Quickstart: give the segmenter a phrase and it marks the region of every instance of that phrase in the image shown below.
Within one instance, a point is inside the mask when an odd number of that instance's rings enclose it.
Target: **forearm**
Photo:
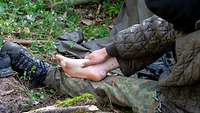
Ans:
[[[113,57],[118,57],[124,59],[130,59],[144,57],[150,55],[155,55],[159,53],[159,54],[171,49],[174,47],[175,39],[175,32],[172,25],[166,21],[156,16],[151,17],[151,18],[144,20],[142,24],[137,24],[130,27],[120,32],[114,37],[115,39],[113,43],[114,44],[112,44],[106,48],[108,54]]]

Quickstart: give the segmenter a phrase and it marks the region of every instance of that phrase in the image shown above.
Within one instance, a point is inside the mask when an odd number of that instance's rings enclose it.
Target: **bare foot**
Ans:
[[[62,68],[66,74],[67,76],[71,77],[82,78],[90,80],[99,81],[106,77],[107,72],[108,72],[120,66],[116,58],[110,58],[106,61],[102,63],[89,66],[85,67],[84,66],[85,62],[88,62],[89,59],[73,59],[67,58],[61,55],[56,55],[56,60],[60,61],[60,64]]]
[[[85,62],[88,62],[90,60],[88,59],[73,59],[65,57],[61,55],[56,55],[55,58],[55,60],[59,61],[60,63],[61,64],[66,68],[80,67],[84,67]]]
[[[99,81],[103,79],[103,77],[104,79],[107,73],[106,70],[103,69],[100,63],[99,65],[95,65],[86,67],[85,68],[79,67],[67,68],[63,68],[63,69],[67,76],[71,77],[82,78],[90,80]]]
[[[84,68],[80,68],[73,71],[72,69],[71,71],[73,72],[70,74],[74,75],[74,77],[89,79],[90,80],[99,81],[106,77],[107,73],[110,71],[119,67],[119,64],[116,58],[112,57],[114,58],[110,58],[106,61],[100,64],[97,64],[89,66]],[[69,73],[70,71],[70,70],[68,71]]]
[[[98,81],[104,78],[105,77],[107,72],[106,71],[104,68],[106,67],[101,64],[93,65],[92,66],[84,67],[84,63],[89,61],[87,60],[89,59],[73,59],[65,57],[61,55],[56,55],[54,59],[59,61],[61,66],[63,70],[66,74],[67,76],[71,77],[82,78],[90,80]]]

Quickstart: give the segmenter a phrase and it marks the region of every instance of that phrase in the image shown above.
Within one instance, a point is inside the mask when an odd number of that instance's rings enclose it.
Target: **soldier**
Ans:
[[[155,112],[172,113],[188,113],[186,112],[197,113],[200,111],[199,85],[200,75],[200,42],[199,35],[200,31],[197,31],[199,27],[200,11],[197,9],[200,4],[200,0],[146,0],[146,4],[149,9],[157,15],[144,20],[141,24],[135,24],[118,32],[113,36],[115,40],[108,46],[93,52],[85,57],[85,59],[77,59],[77,60],[64,57],[61,55],[56,55],[55,58],[59,61],[62,68],[54,68],[49,64],[33,56],[24,48],[16,44],[9,42],[2,47],[1,52],[6,52],[11,57],[14,70],[23,72],[26,71],[33,79],[34,83],[43,83],[48,86],[57,89],[60,93],[72,96],[80,95],[85,92],[90,92],[94,94],[103,101],[107,102],[109,101],[118,105],[132,107],[133,112],[140,113],[151,113]],[[155,81],[130,77],[130,75],[142,69],[147,65],[152,63],[166,52],[175,49],[177,61],[172,68],[171,73],[166,77],[164,72],[159,81]],[[119,66],[121,70],[126,77],[122,76],[107,76],[107,73]],[[33,72],[33,67],[37,68]]]

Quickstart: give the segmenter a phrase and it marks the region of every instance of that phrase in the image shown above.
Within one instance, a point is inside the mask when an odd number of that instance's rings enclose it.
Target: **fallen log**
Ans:
[[[43,108],[38,109],[26,112],[23,113],[67,113],[82,112],[92,112],[94,113],[95,111],[99,111],[99,110],[96,106],[92,105],[88,105],[84,106],[79,106],[69,107],[63,108],[54,106],[50,106]]]
[[[26,46],[31,46],[32,44],[37,42],[38,43],[46,43],[49,41],[45,40],[31,40],[17,39],[5,39],[4,42],[10,41],[13,42]]]

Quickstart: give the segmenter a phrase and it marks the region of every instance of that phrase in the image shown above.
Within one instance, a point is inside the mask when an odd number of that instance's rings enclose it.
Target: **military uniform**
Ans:
[[[133,112],[140,113],[152,113],[156,112],[171,113],[198,113],[200,110],[199,85],[200,75],[200,48],[200,38],[199,40],[200,31],[198,31],[191,33],[192,31],[197,30],[198,24],[194,23],[199,19],[198,11],[197,11],[195,20],[191,19],[191,21],[184,25],[184,21],[177,21],[182,18],[189,21],[191,16],[180,9],[176,9],[177,3],[181,3],[182,7],[189,5],[188,11],[191,11],[200,4],[198,0],[181,0],[183,1],[175,0],[145,0],[149,9],[158,15],[164,18],[163,19],[157,16],[153,16],[144,20],[140,24],[136,24],[140,20],[141,13],[137,12],[149,12],[144,14],[151,15],[150,11],[145,8],[146,11],[141,10],[141,6],[145,6],[144,1],[132,0],[127,0],[123,6],[111,35],[112,36],[104,41],[97,40],[78,45],[80,40],[76,40],[75,48],[69,48],[68,44],[75,41],[75,39],[63,41],[63,37],[58,38],[57,44],[59,52],[63,53],[68,52],[75,53],[73,54],[82,57],[87,53],[100,48],[105,47],[109,55],[117,58],[122,72],[125,76],[109,75],[104,80],[97,82],[75,78],[68,78],[62,70],[61,68],[54,68],[43,63],[37,62],[32,58],[31,61],[35,61],[36,66],[43,68],[32,76],[37,80],[42,82],[45,77],[44,83],[48,86],[56,89],[60,93],[71,96],[76,96],[86,92],[90,92],[94,94],[103,102],[109,102],[124,106],[132,107]],[[177,61],[171,69],[172,69],[170,74],[163,73],[158,81],[143,79],[139,79],[135,76],[127,77],[142,69],[146,66],[154,62],[166,52],[175,50]],[[169,18],[173,11],[179,14],[176,18]],[[30,59],[30,55],[22,55],[25,59],[25,57]],[[173,23],[173,25],[164,20],[168,20]],[[43,72],[41,80],[41,76],[40,72]],[[169,6],[169,10],[165,10],[168,8]],[[1,49],[5,51],[7,49]],[[159,6],[164,6],[160,8]]]

